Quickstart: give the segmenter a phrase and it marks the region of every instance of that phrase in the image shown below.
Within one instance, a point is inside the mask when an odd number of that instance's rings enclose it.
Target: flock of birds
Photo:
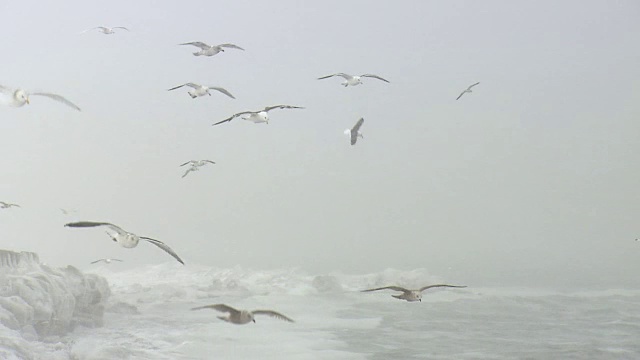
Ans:
[[[64,227],[79,228],[106,227],[109,231],[105,231],[111,240],[126,248],[134,248],[143,240],[156,246],[170,255],[180,263],[184,265],[184,261],[178,256],[176,252],[163,242],[149,237],[139,236],[109,222],[79,221],[65,224]],[[190,310],[213,309],[228,315],[217,317],[224,321],[235,324],[245,324],[255,322],[254,315],[265,315],[289,322],[294,322],[289,317],[272,310],[239,310],[225,304],[213,304],[194,308]],[[8,98],[7,105],[14,107],[21,107],[30,103],[30,96],[40,96],[52,99],[80,111],[80,107],[59,94],[40,92],[29,92],[20,88],[12,88],[0,85],[0,94]],[[238,118],[255,123],[269,123],[269,112],[278,109],[304,109],[304,107],[288,105],[272,105],[259,110],[239,112],[213,124],[213,126],[228,122]],[[467,287],[447,284],[437,284],[422,287],[418,289],[408,289],[398,286],[388,286],[363,290],[363,292],[370,292],[384,290],[399,291],[400,295],[391,295],[395,298],[411,302],[421,301],[423,291],[433,288],[445,287],[450,288],[462,288]],[[228,49],[245,50],[241,47],[230,43],[211,45],[197,41],[178,44],[182,46],[195,46],[201,51],[193,52],[193,56],[214,56]],[[235,100],[235,96],[222,87],[202,85],[190,82],[167,89],[171,91],[185,87],[189,87],[188,95],[193,99],[211,94],[210,90],[215,90]],[[344,73],[337,73],[317,78],[321,80],[339,76],[345,80],[340,84],[345,87],[361,85],[363,78],[371,78],[390,83],[386,78],[373,74],[352,75]],[[364,122],[364,118],[360,118],[351,129],[345,129],[345,134],[349,136],[350,144],[354,146],[359,138],[364,138],[360,130]],[[179,166],[189,166],[182,178],[204,166],[216,162],[204,159],[187,161]],[[115,34],[118,30],[131,31],[127,28],[121,26],[111,27],[98,26],[84,31],[82,33],[96,30],[106,35]],[[17,204],[0,201],[0,209],[7,209],[21,206]],[[119,259],[106,258],[93,261],[91,264],[102,262],[109,264],[114,261],[123,262]],[[472,92],[472,88],[480,84],[478,82],[471,85],[456,98],[457,101],[465,94]],[[71,211],[60,209],[65,215]]]

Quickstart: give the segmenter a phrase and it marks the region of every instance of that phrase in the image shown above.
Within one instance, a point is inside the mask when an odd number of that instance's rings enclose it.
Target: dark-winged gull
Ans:
[[[467,286],[459,286],[443,284],[437,284],[433,285],[425,286],[419,289],[415,290],[406,289],[402,287],[396,286],[389,286],[371,289],[364,290],[361,292],[368,292],[381,290],[388,289],[403,292],[399,295],[392,295],[392,297],[410,302],[421,301],[422,297],[422,291],[432,288],[439,287],[464,288]]]
[[[225,51],[224,48],[231,48],[245,51],[244,49],[234,44],[228,43],[216,45],[212,46],[202,42],[191,42],[179,44],[180,45],[189,45],[196,46],[202,50],[193,53],[194,56],[212,56]]]
[[[228,316],[217,316],[221,320],[235,324],[246,324],[251,322],[255,322],[254,315],[265,315],[289,322],[294,322],[293,320],[278,312],[271,310],[255,310],[251,311],[247,310],[239,310],[224,304],[214,304],[193,308],[190,310],[210,309],[214,309],[218,311],[228,313]]]
[[[115,234],[107,232],[107,233],[112,239],[115,242],[126,248],[133,248],[137,246],[140,240],[144,240],[155,245],[171,255],[173,257],[179,262],[184,265],[184,263],[176,253],[166,244],[158,240],[146,237],[139,236],[135,234],[128,232],[121,228],[111,223],[105,222],[101,222],[82,221],[78,222],[68,223],[63,226],[68,227],[75,227],[79,228],[92,227],[105,226],[115,232]]]
[[[81,111],[79,107],[62,96],[60,95],[50,93],[38,92],[29,93],[22,89],[13,89],[0,85],[0,93],[3,93],[8,99],[8,105],[15,107],[21,107],[26,104],[30,104],[30,96],[43,96],[57,101],[65,104],[79,111]]]
[[[354,126],[350,129],[345,129],[344,133],[350,136],[350,143],[351,145],[355,145],[357,141],[358,137],[363,138],[363,134],[359,131],[360,127],[363,125],[364,119],[360,118]]]
[[[13,207],[21,207],[20,205],[13,203],[9,203],[2,201],[0,201],[0,208],[5,209],[7,209]]]
[[[263,110],[253,111],[246,111],[234,114],[230,117],[213,124],[213,126],[226,122],[230,121],[237,117],[241,117],[243,119],[244,120],[251,121],[255,123],[269,123],[269,119],[268,112],[274,109],[304,109],[304,107],[285,105],[277,105],[273,106],[266,106]],[[245,117],[241,115],[249,115]]]
[[[361,78],[366,77],[375,78],[383,81],[389,83],[389,81],[377,75],[371,74],[364,74],[357,76],[351,75],[344,73],[338,73],[329,75],[318,78],[318,80],[325,79],[336,76],[342,77],[346,80],[340,84],[346,87],[349,86],[354,86],[362,84]]]
[[[462,92],[461,91],[460,95],[455,99],[458,100],[466,93],[472,93],[472,88],[480,83],[481,82],[477,82],[477,83],[471,85],[466,89]]]
[[[193,83],[189,82],[191,83],[186,83],[167,90],[170,91],[181,88],[185,86],[195,89],[187,92],[193,98],[194,98],[206,95],[212,96],[209,90],[215,90],[220,92],[234,99],[236,98],[229,92],[225,89],[221,87],[206,86]]]

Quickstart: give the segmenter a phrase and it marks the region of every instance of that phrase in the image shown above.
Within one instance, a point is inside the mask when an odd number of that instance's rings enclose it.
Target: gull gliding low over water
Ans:
[[[294,322],[293,320],[280,313],[270,310],[256,310],[252,311],[246,310],[238,310],[227,305],[223,304],[215,304],[192,308],[191,310],[210,309],[214,309],[218,311],[228,313],[228,316],[218,316],[218,318],[224,321],[240,325],[255,322],[254,315],[265,315],[289,322]]]
[[[415,290],[406,289],[402,287],[396,286],[389,286],[371,289],[361,291],[364,292],[368,292],[387,289],[403,292],[399,295],[392,295],[392,297],[410,302],[421,301],[422,297],[422,291],[432,288],[439,287],[464,288],[467,286],[459,286],[443,284],[437,284],[433,285],[425,286],[419,289]]]
[[[354,126],[350,129],[345,129],[344,133],[350,136],[350,143],[351,145],[355,145],[357,141],[358,137],[363,138],[363,134],[359,131],[360,127],[363,125],[364,119],[360,118]]]
[[[229,92],[225,89],[221,87],[215,87],[205,86],[193,83],[186,83],[167,90],[170,91],[187,86],[195,89],[187,92],[193,98],[194,98],[206,95],[212,96],[209,90],[215,90],[220,92],[234,99],[236,98]]]
[[[212,46],[202,42],[189,42],[187,43],[183,43],[178,45],[190,45],[195,46],[200,48],[201,50],[192,54],[195,56],[213,56],[221,52],[225,52],[224,48],[231,48],[245,51],[244,49],[234,44],[228,43],[216,45]]]
[[[480,83],[481,82],[477,82],[477,83],[471,85],[461,93],[460,94],[460,95],[455,99],[458,100],[466,93],[472,93],[472,88]]]
[[[123,260],[112,258],[106,258],[104,259],[99,259],[92,262],[89,264],[95,264],[99,262],[106,262],[104,263],[109,264],[114,261],[123,262]]]
[[[68,227],[75,227],[79,228],[105,226],[115,232],[115,234],[107,232],[107,233],[112,239],[115,242],[126,248],[133,248],[137,246],[140,240],[144,240],[160,248],[172,256],[179,262],[184,265],[184,263],[176,253],[168,246],[164,243],[158,240],[146,237],[139,236],[129,232],[113,224],[106,222],[101,222],[81,221],[79,222],[68,223],[63,226]]]
[[[345,87],[358,85],[362,84],[361,78],[366,77],[375,78],[383,81],[389,83],[389,81],[377,75],[371,74],[364,74],[357,76],[351,75],[344,73],[338,73],[329,75],[318,78],[318,80],[325,79],[336,76],[342,77],[346,80],[340,84]]]
[[[246,111],[234,114],[230,117],[218,122],[213,124],[213,126],[226,122],[228,122],[237,117],[244,115],[248,115],[249,116],[240,117],[244,120],[251,121],[255,123],[269,123],[269,119],[268,112],[274,109],[304,109],[304,107],[285,105],[266,106],[263,110],[255,111]]]
[[[7,209],[13,207],[20,207],[20,205],[12,203],[8,203],[3,201],[0,201],[0,208],[3,209]]]
[[[8,105],[15,107],[21,107],[26,104],[30,104],[30,96],[43,96],[57,101],[65,104],[79,111],[81,110],[78,106],[73,103],[60,95],[49,93],[39,92],[29,93],[22,89],[11,89],[7,87],[0,85],[0,93],[4,94],[8,99]]]
[[[98,26],[100,27],[95,27],[84,31],[81,33],[85,33],[92,30],[98,30],[104,34],[108,35],[113,34],[115,33],[114,29],[122,29],[127,31],[131,31],[128,28],[119,26],[114,27],[110,27]]]

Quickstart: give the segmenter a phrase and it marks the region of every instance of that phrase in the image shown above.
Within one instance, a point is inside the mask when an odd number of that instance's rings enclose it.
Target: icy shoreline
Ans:
[[[0,356],[4,359],[14,355],[23,353],[27,344],[37,340],[51,343],[59,341],[59,337],[69,333],[78,325],[89,327],[102,326],[105,304],[110,295],[110,291],[106,278],[95,274],[84,274],[74,267],[54,268],[41,264],[37,254],[29,252],[17,252],[0,250]]]

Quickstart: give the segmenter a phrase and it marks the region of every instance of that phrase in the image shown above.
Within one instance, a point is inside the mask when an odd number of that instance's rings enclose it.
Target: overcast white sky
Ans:
[[[0,200],[19,203],[23,208],[0,211],[0,249],[37,252],[45,263],[86,267],[89,261],[105,256],[124,258],[129,266],[174,260],[148,243],[131,250],[114,245],[100,229],[67,229],[62,224],[74,220],[111,221],[134,233],[160,239],[170,245],[188,264],[261,269],[297,267],[312,272],[376,272],[390,267],[402,269],[425,268],[446,280],[470,285],[591,286],[639,286],[640,224],[640,3],[636,1],[220,1],[0,1],[0,85],[60,93],[83,108],[82,113],[42,97],[21,108],[0,107]],[[274,110],[269,126],[237,120],[211,128],[211,124],[238,112],[280,103],[307,107],[303,110]],[[193,100],[182,90],[165,90],[188,81],[225,87],[237,97],[236,101],[220,94]],[[342,88],[338,78],[317,81],[317,77],[337,72],[377,74],[391,80],[390,84],[367,78],[362,86]],[[196,48],[176,45],[188,41],[237,44],[247,51],[230,50],[212,57],[192,57]],[[181,162],[206,158],[218,162],[182,179]],[[364,139],[352,148],[343,132],[364,116]],[[100,25],[129,27],[131,31],[108,36],[83,30]],[[459,92],[478,80],[481,84],[457,102]],[[79,213],[65,217],[58,208],[77,209]]]

